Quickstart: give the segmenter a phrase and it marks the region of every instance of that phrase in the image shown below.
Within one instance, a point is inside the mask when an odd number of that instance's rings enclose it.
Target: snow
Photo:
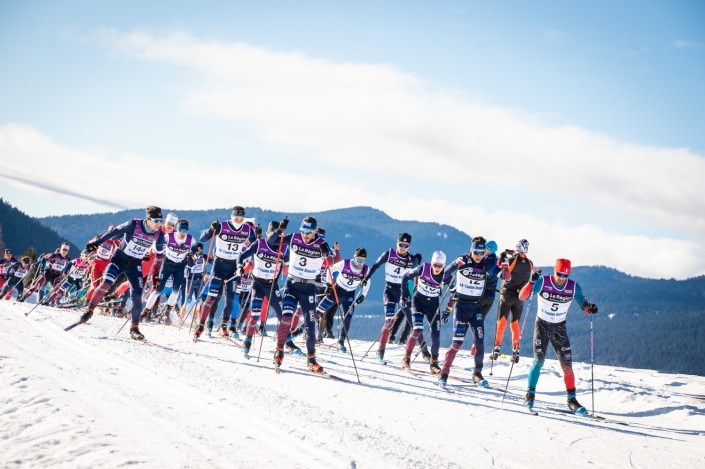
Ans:
[[[250,361],[244,358],[239,347],[215,338],[193,343],[187,327],[144,324],[140,327],[147,339],[176,351],[132,341],[122,319],[98,315],[88,323],[65,333],[62,328],[76,321],[80,313],[41,306],[25,317],[32,305],[0,300],[0,467],[35,467],[264,468],[402,468],[637,467],[705,467],[705,377],[594,365],[595,413],[628,425],[594,420],[546,410],[550,407],[566,408],[562,374],[555,360],[547,360],[538,385],[536,407],[540,416],[531,415],[522,405],[530,358],[524,356],[513,368],[504,403],[501,396],[511,367],[505,356],[495,363],[491,373],[489,359],[483,373],[498,390],[482,390],[449,380],[452,395],[437,388],[420,356],[412,365],[421,378],[402,373],[397,367],[402,354],[400,345],[387,346],[388,366],[360,357],[371,347],[369,342],[351,341],[361,384],[342,382],[294,370],[290,366],[305,368],[305,359],[286,354],[281,375],[275,375],[271,361],[275,342],[265,337],[258,363],[259,336]],[[318,347],[319,362],[332,374],[357,382],[351,357],[327,347]],[[575,363],[579,401],[592,411],[591,364]],[[472,360],[465,345],[451,374],[469,379]]]

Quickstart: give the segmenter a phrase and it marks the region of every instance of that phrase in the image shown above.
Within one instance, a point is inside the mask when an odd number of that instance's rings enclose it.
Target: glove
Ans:
[[[99,244],[94,241],[89,241],[85,246],[85,250],[90,253],[90,252],[94,252],[98,249],[99,245]]]
[[[410,306],[410,298],[408,297],[402,297],[400,301],[401,306],[406,309],[407,308]]]
[[[262,229],[260,225],[258,224],[255,228],[255,233],[258,238],[261,237],[262,233]]]
[[[361,294],[355,301],[355,304],[359,305],[360,304],[364,301],[365,297],[366,296]]]
[[[153,275],[153,279],[152,284],[154,289],[158,289],[160,285],[160,282],[158,277],[154,276]]]
[[[149,262],[151,259],[151,252],[148,251],[144,256],[143,259],[144,262]]]
[[[447,323],[449,319],[452,308],[451,306],[447,306],[442,315],[441,318],[442,323]]]
[[[285,231],[288,225],[288,218],[285,217],[280,223],[279,228],[280,231],[283,232]]]
[[[598,308],[594,303],[590,302],[584,309],[585,313],[588,314],[597,314],[598,310]]]
[[[530,283],[535,283],[541,276],[541,270],[539,269],[532,273],[530,280]]]
[[[366,277],[362,279],[360,286],[361,288],[365,288],[367,286],[369,279],[370,278]]]
[[[327,243],[326,245],[325,243],[321,245],[321,250],[324,256],[326,257],[328,256],[330,252]]]
[[[209,231],[215,232],[218,226],[219,222],[220,221],[216,220],[212,222],[209,229],[211,230]]]

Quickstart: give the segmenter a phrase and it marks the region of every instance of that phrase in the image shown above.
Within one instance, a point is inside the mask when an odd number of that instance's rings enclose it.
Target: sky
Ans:
[[[705,3],[698,1],[639,1],[568,3],[558,1],[372,2],[159,2],[0,1],[0,197],[31,216],[106,212],[155,204],[170,209],[208,209],[240,205],[290,213],[307,213],[354,206],[372,206],[397,219],[439,222],[496,241],[503,250],[525,237],[530,243],[529,257],[538,265],[552,265],[557,257],[570,258],[574,265],[606,265],[640,277],[682,279],[705,274],[705,133],[701,131],[705,104]]]
[[[506,356],[497,361],[490,376],[488,362],[482,372],[496,390],[483,390],[451,380],[448,385],[454,394],[436,388],[424,362],[411,364],[418,377],[403,373],[394,366],[401,360],[401,345],[387,347],[388,366],[360,359],[370,343],[351,341],[361,385],[357,380],[350,355],[319,346],[318,357],[325,370],[354,383],[336,381],[294,369],[304,367],[304,359],[286,355],[281,374],[275,375],[271,363],[274,342],[265,338],[260,361],[244,359],[238,347],[215,338],[193,343],[185,327],[141,324],[140,328],[148,340],[173,350],[131,341],[121,319],[99,315],[66,333],[62,329],[77,318],[78,312],[41,307],[24,317],[33,305],[0,301],[0,438],[3,443],[0,459],[1,467],[54,467],[243,468],[262,467],[363,469],[368,468],[507,468],[530,467],[613,468],[703,467],[705,463],[705,377],[596,365],[577,359],[574,367],[579,401],[593,413],[621,423],[604,423],[551,410],[567,408],[560,368],[552,354],[547,359],[538,383],[534,417],[522,405],[530,359],[523,356],[511,371]],[[459,354],[451,375],[468,380],[471,360],[465,347]]]

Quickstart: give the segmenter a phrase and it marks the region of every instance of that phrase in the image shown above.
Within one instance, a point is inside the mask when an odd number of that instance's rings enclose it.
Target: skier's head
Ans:
[[[367,252],[365,248],[363,247],[358,247],[355,251],[352,261],[355,266],[360,267],[363,265],[366,260],[367,256]]]
[[[62,242],[60,249],[60,251],[63,255],[67,255],[69,251],[70,247],[69,243],[65,241],[66,242]]]
[[[524,239],[522,239],[517,242],[516,247],[516,252],[519,253],[524,253],[524,254],[528,252],[529,244],[528,240]]]
[[[571,272],[572,267],[570,260],[564,258],[560,258],[556,260],[554,268],[554,272],[553,279],[555,283],[562,284],[566,282]]]
[[[436,251],[432,254],[431,263],[434,273],[434,274],[438,274],[445,266],[446,260],[446,256],[444,252],[440,251]]]
[[[187,219],[179,219],[177,223],[175,228],[176,236],[178,239],[182,240],[186,238],[189,228],[189,223]]]
[[[472,239],[470,253],[472,257],[475,262],[479,262],[485,255],[487,249],[486,242],[485,238],[481,236],[477,236]]]
[[[8,248],[7,247],[4,251],[5,258],[6,257],[12,257],[12,250]]]
[[[177,215],[173,213],[169,213],[166,217],[164,222],[163,229],[165,233],[170,233],[174,231],[177,223],[178,223],[179,219]]]
[[[244,218],[246,214],[244,207],[240,206],[234,206],[231,213],[231,222],[237,230],[241,227],[244,221]]]
[[[162,212],[161,208],[157,206],[151,205],[146,208],[146,217],[144,218],[151,219],[155,223],[159,224],[163,224],[163,219]]]
[[[270,234],[279,229],[280,222],[273,220],[268,224],[267,233],[268,234]]]
[[[398,235],[397,244],[397,251],[404,253],[409,249],[412,238],[410,234],[404,232]]]
[[[304,241],[307,243],[311,242],[316,236],[317,221],[314,217],[308,216],[304,218],[300,227],[300,232]]]
[[[491,240],[486,243],[486,248],[489,254],[490,253],[495,254],[497,250],[498,247],[496,242],[492,240]]]
[[[200,241],[196,246],[196,252],[202,252],[203,248],[203,245]]]
[[[28,256],[23,256],[21,259],[22,264],[24,265],[28,265],[30,262],[30,257]]]

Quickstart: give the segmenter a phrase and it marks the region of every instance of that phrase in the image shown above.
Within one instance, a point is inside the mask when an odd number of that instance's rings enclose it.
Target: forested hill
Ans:
[[[575,267],[571,277],[579,282],[587,297],[599,305],[599,313],[595,316],[592,331],[592,353],[597,363],[637,368],[705,375],[705,355],[702,345],[705,341],[705,276],[685,280],[647,279],[628,275],[607,266]],[[368,264],[383,252],[393,246],[400,231],[413,235],[412,252],[420,252],[427,261],[432,252],[439,249],[451,256],[467,251],[470,243],[469,235],[447,225],[396,220],[378,210],[366,207],[355,207],[312,214],[327,231],[326,240],[340,242],[343,256],[350,257],[357,246],[364,246],[368,252]],[[44,218],[39,220],[79,246],[109,226],[144,215],[144,209],[89,215],[72,215]],[[375,275],[368,299],[356,309],[353,333],[362,339],[374,340],[379,333],[382,322],[382,273]],[[589,362],[591,358],[591,335],[589,318],[573,305],[567,324],[575,360]],[[194,235],[215,220],[229,219],[230,208],[195,211],[172,210],[180,216],[189,219]],[[286,214],[248,207],[248,217],[253,217],[265,228],[270,220],[280,220]],[[536,307],[534,303],[525,328],[522,343],[522,356],[531,356],[531,339]],[[487,347],[494,336],[495,305],[486,324]],[[287,214],[291,220],[290,229],[296,229],[305,214]],[[450,340],[450,327],[444,326],[441,344],[446,347]],[[504,337],[503,352],[509,350],[509,330]],[[545,273],[551,272],[553,267],[543,267]],[[467,338],[465,348],[469,347],[471,340]]]
[[[37,219],[30,217],[0,198],[0,256],[5,248],[10,248],[17,259],[24,255],[28,255],[35,260],[37,255],[54,252],[63,242],[71,239],[63,238],[53,229],[44,224]],[[81,250],[71,241],[69,256],[73,258],[77,257]],[[77,244],[82,248],[86,242]]]

